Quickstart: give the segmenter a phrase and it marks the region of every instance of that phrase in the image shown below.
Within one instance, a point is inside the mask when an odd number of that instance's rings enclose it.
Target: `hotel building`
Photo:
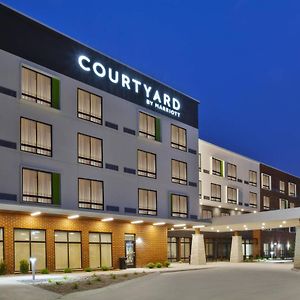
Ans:
[[[126,257],[127,267],[143,266],[149,262],[163,261],[167,259],[167,230],[169,226],[184,224],[190,227],[199,223],[198,174],[198,102],[191,98],[155,80],[9,8],[0,4],[0,30],[1,34],[0,57],[0,260],[4,259],[10,273],[19,272],[21,259],[37,258],[37,269],[62,270],[66,268],[81,269],[88,267],[97,268],[103,266],[119,268],[119,257]]]

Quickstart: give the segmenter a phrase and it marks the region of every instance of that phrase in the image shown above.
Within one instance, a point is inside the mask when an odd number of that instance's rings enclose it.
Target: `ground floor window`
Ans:
[[[29,262],[30,257],[36,257],[36,270],[41,270],[46,268],[46,243],[45,230],[21,229],[14,229],[14,251],[15,271],[20,271],[20,260],[26,260]]]
[[[94,233],[89,233],[89,251],[90,267],[93,268],[99,268],[104,266],[108,267],[112,267],[112,234],[110,233],[100,233],[92,232]]]
[[[180,260],[183,261],[188,262],[190,257],[191,249],[191,239],[189,238],[180,238],[180,244],[181,250],[180,254],[181,254]]]
[[[213,240],[208,239],[208,240],[205,241],[205,253],[208,258],[212,258],[214,255],[214,245]]]
[[[247,258],[253,257],[253,244],[252,240],[243,240],[243,254],[244,258],[249,259]]]
[[[67,268],[76,269],[81,269],[81,232],[61,231],[55,231],[55,269],[60,270]]]
[[[0,262],[4,260],[4,239],[3,228],[0,228]]]
[[[177,260],[177,238],[175,237],[168,237],[168,260],[172,262],[178,261]]]

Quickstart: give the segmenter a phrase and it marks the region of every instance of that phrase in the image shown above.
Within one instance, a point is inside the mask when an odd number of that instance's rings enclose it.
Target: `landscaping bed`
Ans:
[[[115,274],[99,275],[95,274],[87,276],[83,276],[79,278],[70,278],[67,276],[65,276],[61,279],[55,279],[37,283],[33,285],[59,294],[64,295],[75,292],[93,289],[102,288],[114,284],[141,277],[150,274],[148,273],[138,273],[136,272],[134,273]]]

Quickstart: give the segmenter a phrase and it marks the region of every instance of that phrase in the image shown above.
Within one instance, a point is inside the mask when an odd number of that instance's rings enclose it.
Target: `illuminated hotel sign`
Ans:
[[[170,95],[165,92],[162,92],[157,89],[154,89],[151,85],[144,82],[135,78],[129,76],[110,67],[105,66],[104,64],[98,61],[93,61],[88,57],[81,54],[78,58],[78,64],[84,71],[88,72],[92,72],[101,79],[108,78],[110,82],[120,87],[144,96],[146,105],[150,106],[176,117],[180,117],[180,112],[181,104],[179,100],[174,97],[170,97]]]

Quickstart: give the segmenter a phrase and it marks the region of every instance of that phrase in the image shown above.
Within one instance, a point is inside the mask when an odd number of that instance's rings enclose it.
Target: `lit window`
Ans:
[[[157,215],[157,195],[156,191],[143,189],[138,189],[138,196],[139,210],[139,214],[152,215]]]
[[[255,208],[257,207],[257,193],[249,192],[249,206]]]
[[[252,170],[249,170],[249,184],[253,186],[257,186],[257,172]]]
[[[47,124],[31,120],[25,118],[21,118],[21,151],[29,152],[46,156],[52,156],[52,126]]]
[[[172,194],[171,197],[171,216],[175,217],[186,218],[188,217],[188,200],[187,196]]]
[[[93,233],[89,233],[89,266],[92,268],[100,268],[104,266],[107,267],[112,267],[112,234],[110,233],[103,233],[91,232]]]
[[[184,151],[187,151],[187,142],[186,129],[182,128],[172,124],[171,127],[171,147],[177,149]]]
[[[139,115],[139,135],[149,139],[156,140],[157,140],[157,133],[158,129],[156,125],[158,125],[156,120],[160,120],[152,116],[142,112],[140,112]]]
[[[285,182],[284,181],[280,181],[279,184],[279,189],[280,193],[285,193]]]
[[[213,216],[212,211],[207,209],[203,209],[202,212],[202,219],[211,219]]]
[[[263,173],[261,174],[262,180],[262,188],[264,189],[271,190],[271,176]]]
[[[172,159],[171,161],[172,171],[172,182],[181,184],[186,185],[187,183],[187,163]]]
[[[214,201],[221,202],[221,185],[216,184],[212,183],[211,184],[211,200]]]
[[[227,163],[227,175],[228,179],[235,180],[237,179],[237,166],[233,164],[229,163]]]
[[[288,188],[289,196],[296,197],[296,184],[294,183],[289,182],[288,184]]]
[[[237,190],[236,188],[228,187],[227,188],[227,203],[236,204],[237,204]]]
[[[78,90],[77,94],[78,100],[78,118],[79,118],[90,121],[95,123],[102,124],[102,97],[96,95],[86,91],[79,89]]]
[[[212,158],[212,174],[215,175],[219,176],[223,176],[223,161],[219,160],[215,158]]]
[[[288,200],[284,199],[279,199],[279,209],[287,209],[289,208],[289,204]]]
[[[268,196],[263,196],[263,209],[265,210],[269,210],[270,208],[270,197]]]
[[[151,178],[156,178],[156,155],[152,153],[143,151],[142,150],[138,150],[138,174],[139,176],[143,176]]]

